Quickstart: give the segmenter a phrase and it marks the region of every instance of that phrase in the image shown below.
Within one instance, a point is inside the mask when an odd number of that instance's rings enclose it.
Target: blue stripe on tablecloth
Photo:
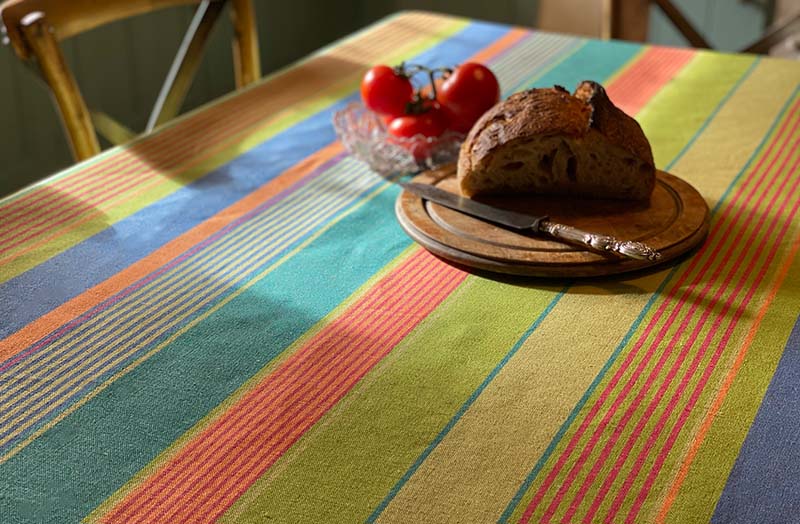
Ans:
[[[333,141],[336,137],[331,124],[332,114],[357,98],[357,92],[290,128],[201,178],[24,273],[0,285],[0,339],[4,338],[63,303],[112,276],[268,182],[290,167]],[[474,21],[461,31],[415,57],[414,62],[433,65],[462,61],[508,32],[509,27]],[[25,303],[19,303],[19,297],[25,297]]]
[[[730,474],[711,520],[712,524],[797,524],[800,520],[800,317],[798,317],[767,391]]]
[[[306,215],[292,220],[292,213],[273,214],[274,208],[239,227],[246,233],[255,226],[262,236],[254,239],[250,233],[242,235],[235,229],[188,260],[185,271],[176,270],[161,275],[147,295],[146,303],[158,302],[158,308],[151,308],[142,314],[136,313],[142,297],[129,297],[114,305],[114,314],[91,321],[48,346],[46,351],[32,354],[0,374],[0,455],[82,397],[87,392],[169,337],[173,333],[245,284],[288,251],[307,238],[334,217],[340,215],[364,194],[384,182],[377,175],[365,176],[366,167],[350,159],[333,169],[332,180],[320,179],[295,199],[285,202],[285,207],[301,205]],[[188,284],[188,289],[179,292],[173,287],[176,281]],[[215,271],[208,266],[208,262],[220,264]],[[331,189],[341,184],[339,191]],[[105,334],[95,333],[100,328]]]

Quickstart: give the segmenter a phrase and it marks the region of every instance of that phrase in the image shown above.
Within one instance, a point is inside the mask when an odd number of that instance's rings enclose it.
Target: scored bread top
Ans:
[[[497,148],[510,142],[534,136],[551,136],[562,135],[574,137],[584,136],[591,129],[597,130],[611,143],[632,153],[652,167],[654,163],[649,143],[639,125],[635,120],[613,105],[601,84],[590,81],[582,81],[573,96],[562,87],[532,89],[512,95],[486,112],[474,125],[462,145],[459,157],[459,172],[466,172]]]
[[[647,139],[637,121],[615,106],[608,97],[604,88],[598,83],[591,81],[582,81],[576,89],[574,96],[590,105],[593,110],[591,127],[598,130],[612,143],[626,149],[651,165],[654,165],[651,148]]]

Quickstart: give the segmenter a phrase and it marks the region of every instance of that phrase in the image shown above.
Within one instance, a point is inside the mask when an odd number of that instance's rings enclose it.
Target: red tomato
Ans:
[[[410,80],[406,77],[397,73],[393,68],[385,65],[379,65],[371,68],[364,77],[361,83],[361,95],[365,105],[370,109],[378,113],[394,116],[404,115],[406,105],[413,98],[413,88]]]
[[[462,133],[467,133],[480,116],[499,101],[500,93],[499,84],[494,74],[486,67],[480,64],[468,62],[459,66],[444,82],[439,90],[438,99],[450,122],[450,128]]]
[[[398,137],[412,137],[419,134],[428,137],[435,137],[441,135],[447,127],[447,122],[441,110],[437,108],[432,108],[421,114],[417,115],[406,115],[397,117],[390,122],[388,129],[389,133]]]
[[[400,116],[391,121],[388,127],[389,134],[396,137],[407,138],[418,137],[406,145],[417,160],[424,159],[430,151],[431,143],[424,137],[439,137],[448,127],[447,121],[443,111],[436,105],[421,114]]]

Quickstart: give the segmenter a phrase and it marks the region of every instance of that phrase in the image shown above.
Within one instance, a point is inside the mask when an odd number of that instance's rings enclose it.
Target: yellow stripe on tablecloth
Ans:
[[[582,285],[573,287],[480,396],[379,517],[378,523],[397,522],[438,523],[450,521],[465,522],[495,522],[524,478],[622,338],[663,275],[659,273],[628,282],[603,285]],[[598,302],[609,304],[613,298],[614,307],[597,308]]]
[[[793,91],[800,83],[800,64],[793,68],[788,68],[784,60],[764,58],[755,67],[749,77],[742,82],[734,98],[727,103],[715,117],[710,129],[697,138],[692,146],[671,169],[672,173],[688,181],[703,195],[711,207],[715,206],[735,176],[744,165],[763,136],[767,133],[772,122]]]

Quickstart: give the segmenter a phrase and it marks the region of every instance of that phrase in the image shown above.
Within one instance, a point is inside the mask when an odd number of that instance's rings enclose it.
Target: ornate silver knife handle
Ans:
[[[659,252],[643,243],[634,241],[622,241],[612,236],[591,233],[569,226],[552,222],[547,219],[539,221],[538,231],[559,239],[584,246],[596,251],[615,254],[632,259],[656,261],[662,256]]]

